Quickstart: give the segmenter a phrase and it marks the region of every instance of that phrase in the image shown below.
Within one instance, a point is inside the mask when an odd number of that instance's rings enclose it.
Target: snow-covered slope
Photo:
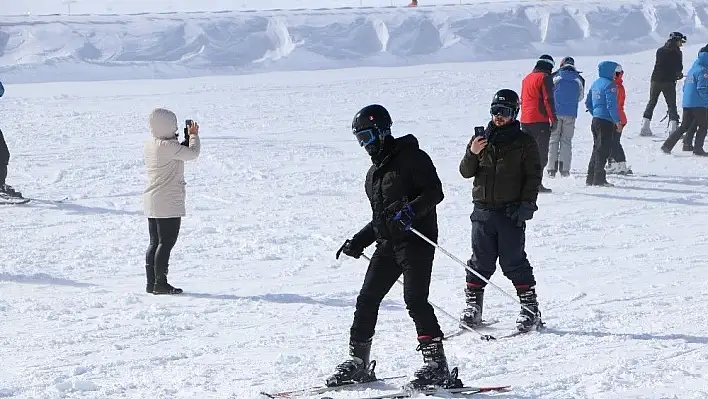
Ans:
[[[8,82],[39,82],[57,80],[88,80],[177,77],[217,74],[235,74],[282,70],[307,70],[329,68],[414,65],[430,63],[532,58],[547,52],[556,56],[579,55],[621,54],[652,49],[664,42],[670,31],[679,30],[688,35],[691,44],[708,41],[708,1],[702,0],[681,2],[573,2],[556,1],[539,3],[525,2],[486,3],[411,8],[344,8],[235,12],[214,12],[95,16],[7,16],[0,18],[0,74]]]
[[[334,260],[335,250],[371,217],[362,183],[370,161],[347,129],[357,108],[374,101],[386,105],[394,115],[394,135],[415,134],[436,164],[447,196],[439,207],[440,245],[464,260],[470,255],[471,182],[460,178],[457,167],[475,125],[486,123],[490,98],[498,87],[516,88],[534,59],[510,62],[339,70],[177,80],[96,82],[11,85],[1,102],[2,128],[13,152],[8,182],[37,200],[26,206],[0,208],[0,397],[41,399],[48,398],[258,398],[258,392],[303,387],[320,382],[347,353],[348,330],[366,265],[362,260]],[[581,112],[574,141],[573,178],[544,181],[555,193],[539,196],[539,211],[528,226],[527,251],[537,274],[539,298],[548,331],[505,341],[482,342],[470,333],[447,342],[446,352],[467,384],[511,384],[513,392],[479,398],[705,399],[708,395],[708,298],[706,293],[708,240],[708,163],[685,153],[661,154],[654,139],[637,137],[654,51],[615,58],[625,65],[629,121],[623,143],[636,177],[610,177],[616,188],[586,188],[583,180],[591,146],[588,115]],[[147,244],[147,224],[140,209],[145,180],[142,153],[149,110],[162,105],[201,122],[203,142],[201,159],[187,164],[188,214],[170,266],[170,279],[187,292],[181,297],[155,297],[144,293],[143,254]],[[410,374],[421,365],[414,330],[397,284],[382,305],[373,351],[380,376]],[[464,269],[438,252],[434,267],[430,300],[456,316],[463,306]],[[512,326],[520,307],[491,289],[485,303],[486,317],[502,320],[491,333],[501,334]],[[591,81],[600,58],[577,57],[577,65]],[[457,321],[437,313],[445,332],[456,330]],[[332,394],[336,398],[365,398],[373,391]],[[511,285],[498,270],[492,280],[511,293]],[[663,134],[658,118],[666,111],[662,103],[656,110],[655,132]],[[699,47],[685,48],[687,65]],[[42,201],[70,195],[66,204]]]

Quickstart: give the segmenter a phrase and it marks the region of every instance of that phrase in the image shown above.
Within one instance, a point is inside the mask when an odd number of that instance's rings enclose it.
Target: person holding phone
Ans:
[[[472,193],[474,207],[471,216],[471,239],[472,255],[467,264],[487,280],[495,273],[497,258],[505,276],[511,280],[523,307],[517,321],[517,329],[522,332],[529,331],[542,323],[535,287],[536,280],[525,250],[525,237],[526,221],[532,219],[537,208],[536,204],[543,173],[543,168],[535,139],[522,131],[517,117],[519,113],[520,103],[518,93],[509,89],[502,89],[494,95],[490,110],[492,119],[486,127],[475,128],[475,135],[467,146],[459,168],[462,178],[474,178]],[[487,283],[475,274],[467,271],[465,292],[466,304],[459,322],[472,328],[481,325],[484,289]]]
[[[144,145],[144,160],[147,168],[148,184],[143,194],[144,210],[148,223],[150,241],[146,254],[146,292],[157,295],[164,294],[180,294],[184,290],[172,286],[167,282],[170,254],[178,238],[182,217],[186,216],[186,195],[184,169],[184,162],[198,158],[200,151],[199,126],[195,121],[187,120],[185,129],[188,136],[187,145],[182,145],[178,139],[178,125],[176,115],[167,109],[159,108],[151,112],[149,123],[152,137]]]

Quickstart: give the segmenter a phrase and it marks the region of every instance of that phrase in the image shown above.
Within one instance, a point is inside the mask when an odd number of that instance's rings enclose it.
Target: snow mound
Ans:
[[[561,1],[549,3],[483,3],[475,5],[454,5],[420,8],[358,8],[145,14],[125,15],[37,16],[13,16],[0,18],[0,71],[7,82],[37,82],[61,80],[91,80],[182,77],[218,74],[240,74],[289,70],[310,70],[373,66],[394,66],[449,62],[468,62],[534,58],[545,52],[555,56],[614,55],[649,50],[663,43],[671,31],[678,30],[688,35],[690,44],[702,43],[708,38],[708,0],[667,4],[632,2],[622,4]]]

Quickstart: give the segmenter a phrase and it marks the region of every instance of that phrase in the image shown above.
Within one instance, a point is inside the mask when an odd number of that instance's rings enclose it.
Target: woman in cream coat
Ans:
[[[148,184],[143,194],[144,212],[148,219],[150,242],[146,256],[146,271],[147,279],[146,292],[156,294],[182,294],[182,289],[171,286],[167,281],[167,277],[170,254],[177,240],[182,217],[186,216],[185,202],[186,194],[184,175],[184,162],[196,159],[200,152],[199,127],[194,121],[188,128],[189,140],[181,145],[178,140],[178,127],[176,115],[170,111],[162,108],[153,110],[149,118],[149,122],[152,138],[144,144],[144,160],[147,168]]]

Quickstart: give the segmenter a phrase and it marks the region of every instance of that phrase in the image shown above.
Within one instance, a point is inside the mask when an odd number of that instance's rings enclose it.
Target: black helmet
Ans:
[[[372,155],[380,152],[382,148],[381,143],[384,137],[391,135],[392,120],[388,111],[382,106],[377,104],[373,104],[365,107],[358,111],[354,117],[352,123],[352,132],[356,137],[361,147],[366,147],[367,151]]]
[[[491,115],[497,115],[517,117],[520,107],[520,102],[518,94],[514,91],[510,89],[502,89],[495,93],[491,105],[490,111]]]
[[[680,32],[672,32],[669,37],[669,40],[672,41],[677,42],[686,43],[687,39],[687,37],[683,34]]]
[[[355,132],[368,129],[374,127],[380,130],[389,130],[393,123],[390,115],[386,108],[378,104],[372,104],[363,108],[356,113],[352,122],[352,131]]]

